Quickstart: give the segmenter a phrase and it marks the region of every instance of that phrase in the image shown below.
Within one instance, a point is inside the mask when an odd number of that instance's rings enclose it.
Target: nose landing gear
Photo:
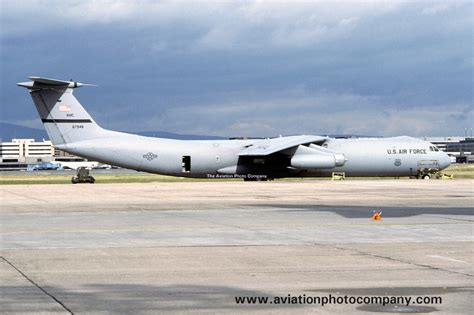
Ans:
[[[432,178],[437,178],[440,170],[436,168],[427,168],[423,169],[419,169],[417,174],[416,177],[418,179],[428,180]]]

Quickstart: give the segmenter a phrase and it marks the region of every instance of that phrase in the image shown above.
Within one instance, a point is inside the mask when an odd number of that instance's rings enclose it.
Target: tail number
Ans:
[[[73,126],[72,124],[72,129],[83,129],[84,127],[84,125],[78,125],[74,124]]]

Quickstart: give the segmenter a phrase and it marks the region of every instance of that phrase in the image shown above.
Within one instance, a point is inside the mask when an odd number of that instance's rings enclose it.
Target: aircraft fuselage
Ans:
[[[431,143],[408,137],[344,139],[329,138],[321,146],[343,154],[346,160],[343,166],[320,169],[298,169],[290,166],[291,157],[280,152],[264,157],[243,157],[238,155],[244,148],[252,144],[256,140],[222,140],[210,141],[161,139],[118,133],[109,138],[89,140],[57,146],[59,148],[74,154],[105,163],[152,173],[184,177],[207,178],[224,178],[235,177],[248,178],[315,177],[330,176],[334,172],[343,172],[348,176],[415,176],[427,169],[442,169],[450,165],[450,158],[443,151],[434,151]]]

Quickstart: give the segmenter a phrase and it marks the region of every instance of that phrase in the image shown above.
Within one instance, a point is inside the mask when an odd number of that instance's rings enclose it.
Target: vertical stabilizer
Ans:
[[[31,82],[18,83],[19,86],[27,88],[36,106],[38,112],[52,143],[56,145],[98,138],[104,135],[106,131],[96,124],[92,118],[78,101],[73,94],[73,89],[87,85],[81,83],[50,79],[38,77],[29,77]]]

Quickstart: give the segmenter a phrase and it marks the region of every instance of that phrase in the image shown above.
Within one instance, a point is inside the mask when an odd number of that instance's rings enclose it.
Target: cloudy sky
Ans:
[[[282,134],[344,134],[433,136],[440,135],[463,135],[465,128],[473,128],[473,5],[471,1],[304,1],[117,1],[20,1],[1,0],[0,5],[1,74],[0,89],[1,104],[0,121],[42,128],[29,96],[14,84],[34,75],[98,84],[99,87],[78,89],[75,94],[101,125],[106,128],[134,131],[158,130],[178,133],[229,136],[272,136]]]

